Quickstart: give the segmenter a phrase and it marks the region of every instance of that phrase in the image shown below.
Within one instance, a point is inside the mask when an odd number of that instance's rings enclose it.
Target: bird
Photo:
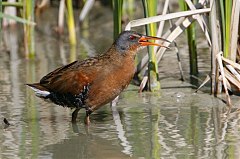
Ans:
[[[81,61],[76,61],[58,68],[55,70],[49,73],[41,79],[39,83],[25,84],[34,90],[36,96],[61,106],[75,109],[72,114],[72,122],[76,122],[78,113],[81,108],[85,108],[86,114],[84,121],[86,125],[90,125],[90,114],[104,105],[112,101],[128,86],[135,73],[135,68],[134,61],[137,53],[142,47],[150,45],[169,48],[161,44],[155,43],[148,40],[161,40],[166,42],[170,42],[168,40],[158,37],[144,35],[133,31],[123,31],[113,43],[111,47],[103,54],[94,57],[90,57]]]

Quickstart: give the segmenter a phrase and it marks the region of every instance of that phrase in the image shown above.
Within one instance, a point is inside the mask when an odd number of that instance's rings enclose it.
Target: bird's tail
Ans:
[[[35,84],[25,84],[28,86],[32,89],[34,90],[36,96],[40,97],[41,98],[45,98],[51,93],[49,91],[38,83],[33,83]]]

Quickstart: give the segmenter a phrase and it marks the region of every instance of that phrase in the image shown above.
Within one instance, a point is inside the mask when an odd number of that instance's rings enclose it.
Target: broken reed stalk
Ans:
[[[222,80],[224,88],[225,94],[226,94],[227,104],[231,109],[232,106],[231,101],[228,91],[227,87],[227,83],[226,79],[223,65],[222,60],[222,58],[223,52],[221,52],[216,55],[218,56],[216,56],[220,71],[222,78]]]
[[[201,14],[197,15],[193,15],[195,16],[198,23],[204,33],[207,40],[210,46],[211,46],[211,42],[210,35],[208,27],[206,20],[207,19],[202,16],[204,15],[200,15]],[[206,4],[206,0],[200,0],[196,5],[196,6],[193,4],[191,0],[185,0],[185,1],[190,9],[192,10],[196,10],[197,8],[200,9],[198,8],[203,8],[204,4],[205,2]]]
[[[157,36],[160,37],[162,36],[164,26],[165,22],[166,21],[161,21],[159,24],[158,31],[157,32]],[[169,5],[169,0],[166,0],[164,4],[162,15],[166,15],[168,11]]]
[[[178,65],[180,72],[180,76],[181,76],[180,80],[184,81],[184,78],[182,66],[181,62],[180,55],[177,43],[176,44],[175,40],[172,42],[174,47],[175,47],[175,52],[177,57]],[[172,20],[169,20],[170,27],[172,28],[173,27],[173,23]],[[168,9],[169,11],[169,6]]]
[[[113,0],[112,3],[113,7],[113,11],[114,27],[114,38],[115,40],[118,36],[120,32],[121,34],[122,28],[122,14],[123,0]]]
[[[178,65],[180,73],[180,80],[184,81],[184,78],[182,66],[181,62],[180,55],[177,43],[174,41],[173,40],[173,45],[175,48],[175,52],[177,57]]]
[[[195,92],[198,92],[207,82],[211,79],[209,75],[208,74],[202,83],[197,89]]]
[[[217,13],[217,5],[215,0],[211,0],[210,2],[212,5],[212,9],[210,13],[211,38],[212,42],[211,57],[211,73],[212,71],[211,78],[211,92],[216,96],[218,92],[219,89],[217,88],[219,87],[218,82],[217,82],[219,78],[218,63],[216,62],[217,60],[216,58],[218,53],[220,52],[219,40],[219,37],[222,37],[218,35],[221,35],[221,32],[218,26],[219,26],[219,16]]]
[[[240,73],[239,75],[240,69],[240,65],[236,63],[231,60],[227,59],[223,57],[222,56],[222,61],[224,62],[226,67],[230,72],[228,78],[228,79],[234,86],[238,88],[238,91],[240,91]]]
[[[227,63],[234,67],[235,68],[239,71],[240,71],[240,64],[234,62],[226,58],[222,57],[222,60]]]
[[[157,62],[154,50],[154,46],[148,46],[148,54],[149,58],[148,65],[148,89],[151,91],[156,91],[160,90],[160,83],[158,73],[158,62]],[[144,11],[145,18],[148,17],[156,16],[157,14],[157,0],[153,0],[149,1],[145,0],[142,0]],[[157,30],[157,28],[156,23],[151,23],[147,25],[146,26],[146,31],[147,35],[154,36],[156,36]]]
[[[72,45],[76,45],[76,33],[75,29],[74,16],[73,9],[72,0],[66,0],[67,12],[67,20],[69,35],[70,44]]]
[[[188,18],[183,18],[185,19],[181,22],[182,23],[173,27],[175,28],[171,33],[168,37],[167,36],[168,41],[172,42],[173,41],[187,28],[190,26],[195,19],[192,18],[194,17],[186,17]],[[165,52],[166,48],[160,47],[157,53],[157,58],[158,62],[161,60]],[[168,47],[170,44],[168,43],[163,44]],[[164,38],[166,37],[164,36],[163,36]]]
[[[230,65],[225,65],[226,67],[224,70],[227,76],[226,76],[229,81],[237,88],[238,88],[238,92],[240,89],[240,76],[238,72]]]
[[[139,91],[137,92],[141,93],[144,89],[148,81],[148,76],[146,75],[144,75],[142,79],[141,83],[139,87]]]
[[[29,24],[25,23],[24,24],[24,38],[25,54],[26,58],[34,58],[35,56],[35,48],[34,29],[34,25]],[[24,19],[28,20],[33,22],[34,20],[34,15],[35,1],[33,0],[26,0],[24,1],[23,10],[24,14]]]

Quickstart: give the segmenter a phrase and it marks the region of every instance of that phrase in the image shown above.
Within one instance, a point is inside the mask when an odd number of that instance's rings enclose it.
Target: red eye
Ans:
[[[131,36],[130,34],[129,39],[134,40],[136,37],[132,35]]]

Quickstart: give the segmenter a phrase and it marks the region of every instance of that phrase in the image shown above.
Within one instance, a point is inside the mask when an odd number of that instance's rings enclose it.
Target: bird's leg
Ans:
[[[86,111],[85,124],[88,125],[90,124],[90,118],[89,117],[92,112],[91,108],[87,107],[86,106]]]
[[[76,108],[72,114],[72,122],[75,123],[76,121],[77,116],[80,109],[81,108]]]

